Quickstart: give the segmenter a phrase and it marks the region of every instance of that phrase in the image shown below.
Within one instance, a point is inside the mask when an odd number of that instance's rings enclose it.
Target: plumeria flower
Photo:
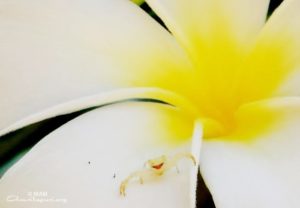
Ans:
[[[195,207],[197,171],[188,161],[179,161],[178,166],[180,171],[170,170],[160,177],[147,181],[142,185],[133,182],[128,186],[126,198],[119,195],[119,184],[131,173],[142,168],[145,161],[163,154],[170,155],[183,152],[191,152],[200,164],[200,170],[218,208],[300,208],[300,152],[300,96],[300,0],[285,0],[266,22],[269,0],[148,0],[147,2],[164,22],[168,30],[155,21],[135,4],[127,0],[26,0],[0,0],[0,21],[1,59],[0,63],[1,111],[0,127],[2,135],[46,119],[92,107],[103,106],[90,111],[65,124],[45,137],[11,168],[5,174],[0,181],[0,207],[173,207]]]

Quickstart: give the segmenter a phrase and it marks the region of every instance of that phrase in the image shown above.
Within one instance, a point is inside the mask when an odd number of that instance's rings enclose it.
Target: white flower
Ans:
[[[159,179],[147,182],[143,185],[130,185],[126,199],[118,195],[119,182],[142,165],[144,161],[159,154],[189,151],[199,155],[201,138],[203,139],[200,160],[202,174],[218,208],[264,208],[299,207],[300,181],[299,177],[300,157],[299,152],[300,138],[300,79],[300,0],[286,0],[265,24],[269,0],[147,0],[149,4],[165,23],[171,34],[130,1],[124,0],[43,0],[0,0],[0,64],[1,108],[0,131],[1,135],[41,120],[95,106],[131,99],[155,99],[169,104],[133,101],[113,104],[89,112],[69,122],[47,136],[8,171],[0,181],[0,207],[173,207],[195,207],[196,171],[183,162],[179,164],[181,168],[180,174],[171,171]],[[20,196],[33,191],[46,191],[51,197],[67,199],[67,203],[5,202],[7,195]],[[198,122],[201,122],[203,135],[200,135]],[[192,136],[194,145],[190,145]]]

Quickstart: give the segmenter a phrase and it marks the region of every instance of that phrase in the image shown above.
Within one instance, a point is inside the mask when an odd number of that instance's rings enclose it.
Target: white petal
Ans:
[[[282,84],[280,85],[278,89],[274,94],[274,96],[300,96],[300,67],[297,67],[299,68],[295,68],[291,73],[290,72]]]
[[[40,112],[58,104],[118,87],[141,85],[156,86],[160,83],[153,83],[154,78],[164,77],[171,73],[181,73],[189,67],[181,67],[184,63],[184,56],[169,33],[164,30],[159,24],[154,21],[138,7],[129,1],[117,0],[95,0],[87,1],[51,0],[47,1],[31,0],[26,1],[14,0],[0,0],[1,9],[0,16],[0,53],[1,57],[0,68],[0,94],[1,98],[0,107],[1,111],[0,130],[34,113]]]
[[[195,41],[204,39],[209,39],[212,37],[218,37],[223,35],[229,35],[225,32],[230,32],[231,37],[235,38],[240,41],[245,42],[251,41],[255,37],[262,27],[265,22],[269,0],[190,0],[188,1],[184,0],[148,0],[148,2],[163,20],[174,34],[188,47],[195,47]],[[222,38],[226,39],[225,36]]]
[[[205,181],[213,196],[215,204],[219,208],[277,208],[288,207],[293,208],[300,207],[300,202],[299,198],[300,190],[300,155],[299,151],[300,139],[300,132],[299,128],[300,118],[300,98],[287,98],[259,102],[246,106],[240,110],[239,115],[241,119],[239,125],[240,136],[242,140],[251,137],[246,140],[234,141],[234,135],[222,139],[224,140],[208,140],[203,143],[203,147],[201,155],[201,171]],[[261,132],[258,134],[253,132],[257,130]],[[242,136],[244,132],[244,138]]]
[[[104,207],[108,208],[123,207],[160,207],[164,208],[171,207],[192,207],[190,200],[191,195],[196,194],[189,192],[196,182],[196,178],[190,178],[190,173],[196,170],[191,161],[183,159],[178,164],[181,173],[176,173],[176,168],[172,169],[162,176],[152,180],[145,180],[143,186],[136,182],[130,183],[127,189],[127,196],[122,198],[119,194],[119,185],[129,174],[142,168],[145,161],[163,154],[171,155],[177,152],[191,152],[190,148],[193,125],[192,121],[178,110],[170,106],[152,103],[127,103],[103,107],[85,114],[66,124],[46,137],[9,170],[0,181],[1,191],[0,189],[1,207],[22,207],[26,206],[37,207],[62,207],[61,203],[13,202],[5,201],[9,195],[17,195],[21,198],[28,197],[28,192],[43,191],[48,193],[48,197],[61,198],[67,199],[67,203],[63,207]],[[199,128],[194,134],[199,141],[193,141],[199,144],[201,132]]]
[[[278,90],[274,93],[276,97],[277,95],[291,96],[299,96],[300,94],[300,47],[300,20],[300,0],[285,0],[278,8],[269,19],[262,32],[258,40],[258,49],[266,51],[260,54],[260,55],[264,57],[264,62],[268,62],[273,66],[275,61],[275,66],[276,67],[272,66],[274,74],[279,73],[284,74],[280,77],[282,78],[282,82]],[[276,61],[277,63],[279,59],[278,67],[276,65]]]

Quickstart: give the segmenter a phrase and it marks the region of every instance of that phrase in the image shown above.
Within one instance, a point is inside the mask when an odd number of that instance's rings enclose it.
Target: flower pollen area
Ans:
[[[209,36],[196,36],[192,38],[193,47],[187,49],[187,52],[193,65],[193,81],[189,83],[184,83],[189,87],[183,87],[177,90],[195,104],[199,110],[201,117],[209,119],[219,125],[211,125],[212,122],[204,122],[204,138],[211,138],[222,137],[233,133],[237,128],[237,117],[236,113],[241,106],[258,100],[270,98],[281,84],[295,67],[292,59],[291,61],[292,44],[285,43],[286,38],[268,38],[258,36],[255,40],[247,42],[241,42],[232,35],[224,22],[224,24],[218,23],[219,27],[214,28],[211,32]]]

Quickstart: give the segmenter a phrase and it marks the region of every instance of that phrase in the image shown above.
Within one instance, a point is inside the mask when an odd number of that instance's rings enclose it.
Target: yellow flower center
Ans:
[[[204,124],[204,137],[207,138],[225,137],[230,134],[234,134],[239,128],[239,119],[237,113],[240,108],[246,104],[271,97],[278,96],[277,90],[288,77],[298,61],[300,53],[292,40],[292,31],[274,31],[266,25],[260,34],[255,33],[248,36],[241,35],[233,25],[234,20],[228,19],[231,15],[212,12],[208,12],[194,24],[200,24],[200,26],[193,28],[189,23],[176,34],[176,29],[174,35],[186,53],[189,62],[186,66],[184,61],[180,62],[174,61],[174,65],[164,62],[163,55],[157,52],[153,60],[160,64],[161,70],[152,77],[150,69],[147,75],[147,86],[158,86],[159,88],[168,90],[183,97],[196,108],[198,115]],[[144,81],[141,85],[145,86]],[[242,29],[247,30],[244,26]]]
[[[292,68],[292,63],[288,63],[287,51],[288,49],[281,40],[265,41],[258,42],[254,47],[253,44],[242,45],[226,37],[223,31],[215,34],[222,34],[222,36],[217,35],[209,39],[202,40],[198,38],[193,41],[194,47],[189,52],[194,68],[192,75],[184,81],[183,85],[178,85],[176,91],[191,101],[197,107],[203,118],[209,118],[222,126],[222,131],[210,122],[208,122],[204,132],[205,137],[214,137],[223,136],[232,133],[236,127],[236,112],[240,106],[247,103],[272,96],[279,85],[286,77],[288,70]]]

